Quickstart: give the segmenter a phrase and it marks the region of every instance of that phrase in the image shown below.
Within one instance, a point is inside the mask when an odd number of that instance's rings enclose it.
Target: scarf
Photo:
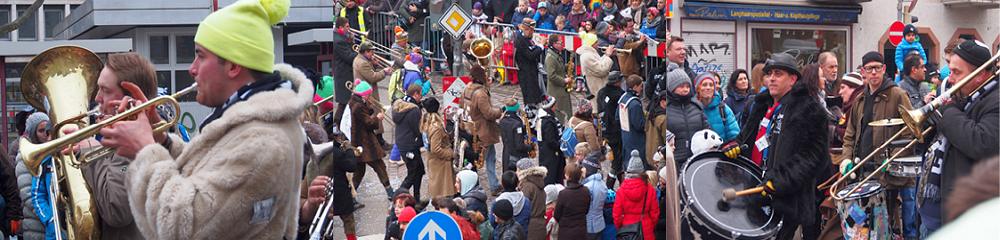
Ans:
[[[207,117],[202,123],[199,129],[199,131],[203,130],[205,126],[220,118],[228,108],[235,104],[246,100],[257,93],[276,90],[280,88],[283,89],[293,89],[292,83],[287,80],[282,80],[280,75],[276,72],[259,80],[242,87],[235,93],[231,96],[223,106],[214,108],[212,114]]]

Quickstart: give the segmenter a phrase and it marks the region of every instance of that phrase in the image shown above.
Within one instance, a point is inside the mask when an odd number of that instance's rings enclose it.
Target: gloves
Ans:
[[[11,220],[10,223],[11,234],[13,235],[14,234],[20,233],[20,228],[21,220]]]
[[[853,172],[849,175],[847,174],[850,170],[854,168],[855,162],[857,159],[853,160],[849,159],[843,159],[840,164],[839,169],[842,175],[845,176],[849,177],[851,179],[855,178],[855,174]]]
[[[773,182],[770,180],[768,180],[765,184],[761,185],[763,186],[763,191],[760,193],[765,197],[770,194],[774,194],[776,190],[775,190],[773,186]]]
[[[741,152],[741,148],[737,142],[735,141],[730,141],[722,146],[720,149],[724,154],[727,157],[731,159],[735,159]]]

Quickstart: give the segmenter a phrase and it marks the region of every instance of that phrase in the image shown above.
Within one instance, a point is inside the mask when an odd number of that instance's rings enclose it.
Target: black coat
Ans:
[[[395,125],[395,143],[400,151],[412,151],[419,150],[423,145],[423,140],[420,130],[421,114],[421,110],[420,106],[406,100],[413,98],[406,97],[393,103],[392,112],[392,120]]]
[[[528,152],[532,150],[532,146],[526,143],[527,133],[528,129],[526,129],[521,119],[516,112],[505,112],[504,115],[499,122],[501,141],[503,145],[502,156],[502,169],[506,171],[508,169],[513,167],[517,160],[528,156]]]
[[[557,118],[550,114],[541,118],[541,135],[542,139],[539,144],[539,165],[545,167],[548,171],[544,179],[544,185],[562,183],[563,176],[563,172],[565,165],[565,158],[560,148],[560,144],[561,132],[563,127]],[[550,110],[544,110],[550,112]]]
[[[776,122],[769,139],[769,155],[764,164],[764,181],[772,181],[775,190],[772,206],[778,214],[793,222],[808,225],[813,223],[817,210],[815,188],[819,181],[825,180],[818,177],[832,168],[829,152],[829,132],[826,125],[829,120],[826,112],[815,96],[810,94],[802,82],[798,82],[781,100],[783,109],[771,119]],[[746,158],[750,157],[761,121],[774,101],[769,93],[761,93],[755,97],[753,107],[749,111],[746,124],[736,140],[752,148],[741,152]]]
[[[518,70],[517,74],[522,95],[526,104],[537,104],[541,102],[543,93],[539,80],[539,75],[538,64],[543,60],[544,50],[531,42],[531,39],[522,35],[518,35],[515,40],[515,59]]]
[[[667,122],[667,129],[675,135],[675,147],[674,154],[678,169],[682,169],[683,164],[693,155],[690,149],[690,142],[695,132],[705,129],[710,129],[706,116],[703,111],[703,107],[700,102],[694,100],[690,97],[685,97],[675,96],[672,92],[668,94],[668,104],[665,109]]]
[[[484,13],[488,15],[489,17],[488,21],[492,22],[494,17],[499,17],[503,19],[502,22],[505,23],[511,23],[513,14],[518,3],[518,1],[497,0],[493,0],[488,4],[484,7]]]
[[[939,110],[942,116],[935,125],[938,134],[942,134],[948,139],[948,145],[944,159],[942,176],[942,192],[940,196],[944,198],[948,197],[955,187],[955,180],[970,173],[974,165],[990,157],[998,155],[998,151],[1000,129],[997,124],[1000,120],[1000,98],[996,87],[981,96],[977,101],[973,103],[969,111],[962,111],[966,101],[957,101],[953,104],[947,105]],[[933,140],[933,135],[924,138]],[[941,216],[946,216],[943,212]]]
[[[333,35],[333,54],[334,58],[332,62],[335,93],[335,101],[340,104],[347,104],[349,101],[352,94],[352,89],[347,89],[345,84],[350,81],[353,81],[353,61],[357,54],[352,48],[353,44],[353,40],[347,36],[339,34],[335,32]]]
[[[559,192],[554,211],[553,216],[558,223],[559,229],[559,235],[560,239],[586,239],[587,235],[587,214],[589,210],[591,199],[590,191],[586,187],[574,182],[569,182],[565,189]]]
[[[624,92],[620,86],[606,85],[598,91],[596,100],[598,101],[597,108],[597,113],[603,113],[601,118],[602,124],[600,124],[602,127],[601,132],[611,146],[617,146],[621,144],[621,130],[620,121],[618,121],[618,113],[617,104]]]
[[[330,178],[333,183],[333,214],[338,216],[353,213],[354,211],[353,197],[346,173],[350,172],[354,172],[356,164],[355,157],[353,151],[341,148],[340,142],[334,142],[334,148],[329,154],[320,157],[321,161],[333,161],[328,164],[319,164],[325,168],[321,170],[321,174],[326,175]]]
[[[0,194],[6,202],[5,209],[5,213],[3,216],[4,223],[9,223],[10,220],[22,220],[22,202],[19,194],[19,190],[17,184],[18,177],[15,173],[15,166],[11,164],[13,161],[8,161],[6,155],[0,154],[3,155],[0,159]],[[0,226],[4,233],[10,233],[10,224],[4,224]]]

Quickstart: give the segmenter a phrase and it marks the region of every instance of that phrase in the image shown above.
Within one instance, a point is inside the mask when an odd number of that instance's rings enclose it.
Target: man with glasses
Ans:
[[[907,109],[912,109],[907,92],[896,85],[891,79],[887,80],[885,76],[885,66],[882,54],[873,51],[865,54],[862,59],[862,75],[864,79],[863,93],[858,98],[850,112],[843,141],[843,159],[840,163],[840,170],[842,174],[846,174],[859,161],[871,153],[875,147],[885,142],[902,128],[902,125],[894,126],[869,126],[870,122],[887,119],[900,118],[900,113],[897,109],[897,105]],[[911,187],[916,183],[910,178],[898,178],[882,173],[880,181],[883,187],[889,189],[888,206],[891,219],[899,219],[899,203],[895,200],[898,193],[903,193],[903,202],[912,203],[914,196]],[[861,166],[861,170],[851,176],[858,177],[863,177],[875,171],[889,155],[893,153],[893,148],[881,152]],[[903,211],[911,221],[916,217],[912,207]],[[915,222],[907,221],[904,225],[908,232],[915,229]],[[907,152],[901,156],[910,156],[913,152]],[[908,138],[909,134],[904,134],[904,139]]]

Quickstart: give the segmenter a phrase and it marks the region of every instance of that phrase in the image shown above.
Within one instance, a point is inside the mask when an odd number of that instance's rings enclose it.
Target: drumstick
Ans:
[[[763,185],[758,187],[756,187],[743,190],[737,192],[736,190],[732,188],[728,188],[722,191],[723,195],[723,196],[722,200],[727,202],[732,200],[738,197],[752,194],[756,194],[761,192],[764,191]]]

